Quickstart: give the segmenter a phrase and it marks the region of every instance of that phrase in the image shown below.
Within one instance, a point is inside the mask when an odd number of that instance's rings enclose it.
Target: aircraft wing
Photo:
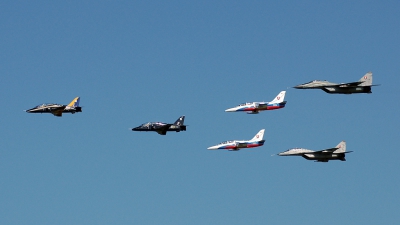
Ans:
[[[166,124],[166,125],[159,127],[156,129],[155,130],[158,134],[162,135],[166,135],[166,134],[168,130],[172,125],[173,124]]]
[[[340,84],[325,86],[328,87],[339,87],[343,85],[346,86],[357,86],[362,83],[364,82],[362,81],[357,81],[357,82],[341,83]]]
[[[318,151],[313,152],[313,154],[317,153],[318,154],[330,154],[334,152],[336,150],[340,148],[328,148],[330,149],[326,149]]]
[[[268,104],[266,103],[259,103],[258,106],[258,108],[264,108],[268,106]]]
[[[57,107],[57,108],[52,110],[51,113],[55,116],[61,117],[63,112],[66,107],[67,106],[60,106],[62,107]]]

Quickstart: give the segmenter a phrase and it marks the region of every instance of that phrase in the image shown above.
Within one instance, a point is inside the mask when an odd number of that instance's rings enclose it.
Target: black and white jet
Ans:
[[[366,93],[372,93],[371,88],[373,86],[378,86],[376,85],[372,85],[372,72],[367,72],[359,81],[347,83],[334,83],[324,80],[325,81],[320,80],[316,80],[293,87],[293,88],[300,89],[321,89],[327,93],[332,94],[343,94]]]
[[[166,135],[167,131],[176,131],[174,132],[186,131],[186,125],[184,125],[184,122],[185,116],[182,116],[178,118],[178,119],[175,123],[171,124],[160,122],[151,122],[145,123],[137,127],[133,128],[132,127],[132,131],[154,131],[161,135]]]
[[[278,154],[280,156],[301,156],[306,159],[309,160],[315,160],[315,162],[327,162],[330,160],[337,160],[346,161],[345,157],[345,153],[349,153],[353,151],[346,151],[346,142],[342,141],[334,148],[332,148],[316,151],[311,150],[302,148],[293,148]]]
[[[51,113],[55,116],[60,117],[62,116],[62,113],[71,113],[73,114],[77,112],[82,112],[82,110],[80,106],[79,107],[80,97],[77,97],[71,101],[68,105],[65,105],[53,103],[46,103],[38,105],[36,107],[26,110],[24,110],[28,113]]]

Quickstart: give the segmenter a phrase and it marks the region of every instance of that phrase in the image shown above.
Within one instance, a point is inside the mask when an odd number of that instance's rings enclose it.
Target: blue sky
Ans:
[[[345,223],[368,224],[395,224],[400,222],[398,211],[400,180],[398,141],[400,107],[398,97],[400,46],[400,3],[396,1],[338,1],[330,3],[315,1],[245,1],[117,1],[54,2],[4,1],[0,3],[0,87],[2,111],[0,153],[0,224],[295,224],[334,224]],[[358,81],[369,70],[374,74],[373,94],[343,95],[329,95],[319,90],[296,90],[289,87],[316,79],[324,79],[334,82]],[[299,157],[270,156],[289,148],[302,147],[317,150],[336,146],[341,140],[347,140],[347,149],[353,151],[344,162],[315,163]],[[253,115],[223,112],[227,109],[245,101],[270,101],[282,90],[287,90],[287,108]],[[44,102],[68,104],[75,96],[80,96],[84,112],[59,118],[46,114],[28,114],[22,111]],[[261,128],[265,128],[266,143],[263,147],[235,152],[205,150],[210,146],[226,140],[252,138]],[[149,121],[174,122],[180,115],[186,115],[187,132],[160,134],[132,132],[128,129]]]

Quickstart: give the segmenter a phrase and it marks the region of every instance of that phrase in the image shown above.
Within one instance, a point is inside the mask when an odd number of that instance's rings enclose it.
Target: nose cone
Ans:
[[[139,127],[134,127],[136,128],[132,128],[132,131],[138,131],[139,129]]]
[[[298,86],[294,86],[293,88],[298,89],[303,89],[304,87],[304,85],[296,85]]]
[[[226,109],[225,112],[235,112],[236,110],[236,108],[228,108],[230,109]]]
[[[212,146],[207,148],[209,150],[215,150],[219,148],[216,146]]]

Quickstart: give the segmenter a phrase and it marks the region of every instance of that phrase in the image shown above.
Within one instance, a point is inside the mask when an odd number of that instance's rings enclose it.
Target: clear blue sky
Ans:
[[[0,88],[2,108],[0,154],[0,224],[197,224],[399,224],[400,176],[399,129],[400,1],[337,1],[330,3],[314,1],[120,1],[2,1],[0,5]],[[298,90],[286,88],[315,79],[324,79],[334,82],[358,81],[368,71],[373,71],[375,87],[372,94],[344,95],[329,95],[319,90]],[[317,150],[336,146],[342,140],[347,140],[347,149],[354,152],[347,155],[347,162],[314,163],[299,157],[270,156],[289,148],[302,147]],[[287,108],[254,115],[223,112],[228,108],[247,101],[270,101],[282,90],[287,90]],[[80,96],[84,112],[59,118],[48,114],[28,114],[22,111],[38,104],[48,102],[67,104],[76,96]],[[205,150],[210,146],[226,140],[251,138],[262,128],[266,129],[265,135],[266,143],[263,147],[235,152]],[[187,131],[161,136],[155,133],[133,132],[128,129],[149,121],[174,122],[180,115],[186,115]]]

